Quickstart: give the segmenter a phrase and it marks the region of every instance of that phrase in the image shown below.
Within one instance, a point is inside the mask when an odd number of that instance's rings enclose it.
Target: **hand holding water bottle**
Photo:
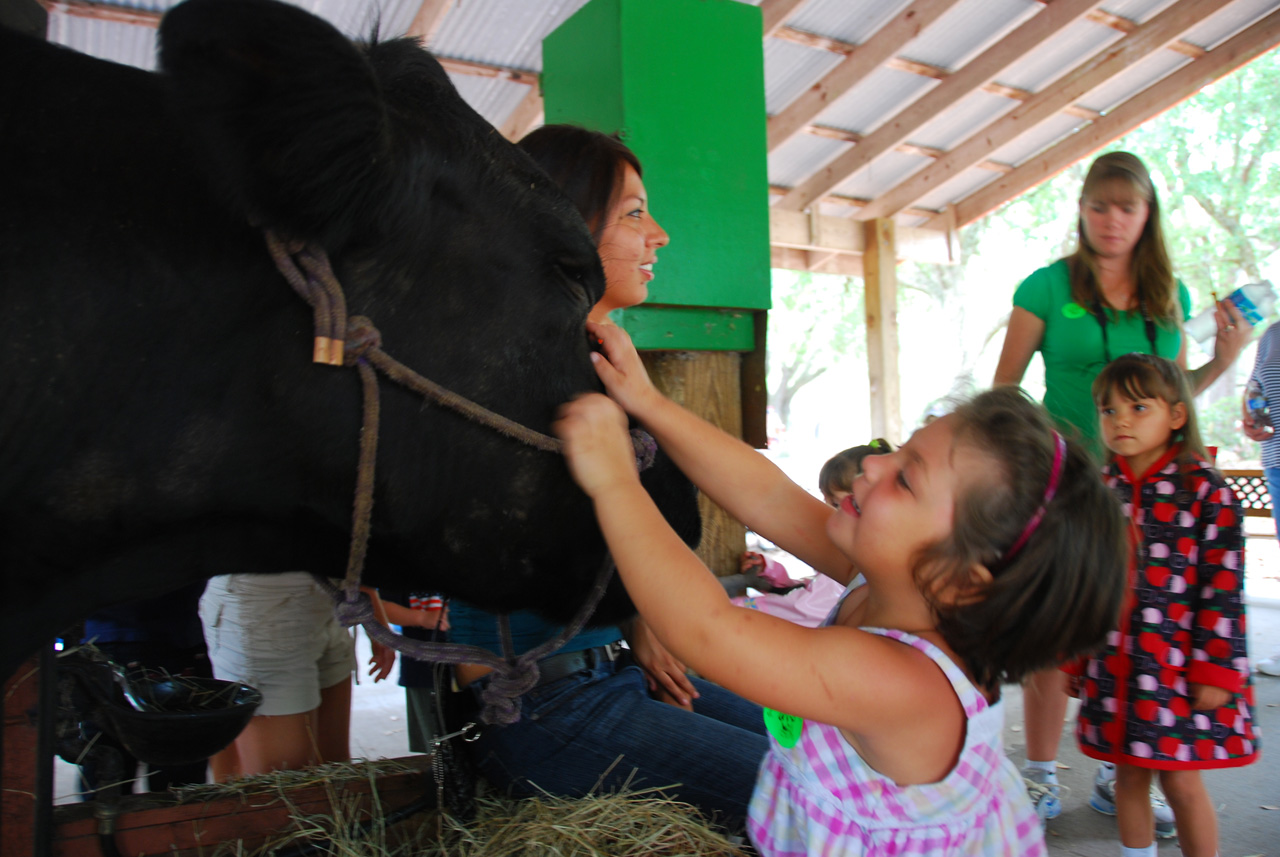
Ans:
[[[1220,301],[1214,292],[1214,304],[1187,322],[1184,329],[1188,336],[1204,347],[1211,338],[1215,339],[1214,358],[1228,357],[1233,359],[1251,336],[1252,329],[1273,313],[1277,300],[1271,282],[1266,280],[1237,288]]]
[[[1243,415],[1241,426],[1243,433],[1251,439],[1259,442],[1270,439],[1274,434],[1274,429],[1269,411],[1269,402],[1260,384],[1251,378],[1246,385],[1246,390],[1242,405]]]

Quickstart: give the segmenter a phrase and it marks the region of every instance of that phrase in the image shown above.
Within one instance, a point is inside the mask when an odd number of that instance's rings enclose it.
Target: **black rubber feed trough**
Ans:
[[[122,699],[101,707],[118,739],[133,756],[153,766],[190,764],[206,759],[227,746],[239,735],[263,700],[257,689],[241,683],[205,678],[157,676],[152,674],[140,678],[136,673],[130,676],[131,691],[145,710],[136,710]]]

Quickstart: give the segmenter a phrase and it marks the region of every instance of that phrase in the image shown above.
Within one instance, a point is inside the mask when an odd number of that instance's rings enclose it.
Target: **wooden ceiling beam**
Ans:
[[[107,4],[88,2],[84,0],[37,0],[48,14],[61,14],[69,16],[147,27],[154,29],[158,28],[162,13],[154,11],[129,9]]]
[[[822,125],[810,125],[803,130],[808,135],[834,139],[856,144],[860,144],[866,138],[859,133]],[[908,143],[901,143],[892,150],[907,154],[935,159],[945,154],[945,150]],[[997,172],[1007,172],[1013,169],[1013,165],[992,161],[983,161],[975,166]],[[784,195],[790,193],[792,189],[784,189]],[[1097,118],[1098,113],[1092,118]]]
[[[434,55],[437,60],[446,71],[459,74],[503,79],[516,83],[534,86],[538,85],[540,78],[539,73],[529,70]]]
[[[997,74],[1091,11],[1102,0],[1059,0],[1036,14],[963,67],[879,127],[856,145],[831,161],[796,186],[777,206],[792,210],[804,210],[814,201],[855,176],[882,154],[907,142],[911,134],[960,99],[992,82]]]
[[[955,204],[955,225],[962,226],[974,221],[1182,101],[1280,44],[1280,11],[1276,11],[1241,32],[1195,61],[1180,68],[1093,123],[1024,163],[1006,175]],[[927,223],[925,227],[942,228],[940,216]]]
[[[942,67],[899,57],[893,57],[884,62],[884,67],[940,81],[944,81],[951,77],[954,73]],[[981,89],[992,94],[1020,101],[1026,101],[1035,95],[1032,92],[992,81],[983,85]],[[817,39],[824,41],[833,41],[785,27],[779,31],[778,37],[801,43],[810,43]],[[1089,119],[1096,119],[1100,114],[1096,111],[1074,105],[1064,108],[1063,112]],[[850,43],[840,43],[848,46],[850,51],[857,46]],[[800,38],[792,39],[792,34],[796,35]]]
[[[1117,42],[1100,51],[1047,88],[969,137],[944,155],[883,194],[855,215],[861,220],[889,216],[911,204],[1055,113],[1150,54],[1165,47],[1201,21],[1228,4],[1232,0],[1181,0]]]
[[[540,87],[533,86],[513,111],[503,122],[499,130],[505,138],[514,142],[519,140],[544,122],[544,104]]]
[[[810,124],[825,109],[922,32],[959,0],[916,0],[906,9],[897,15],[844,58],[839,64],[786,108],[767,121],[768,150],[772,151]]]
[[[430,45],[443,21],[454,5],[455,0],[422,0],[406,34],[411,37],[418,38],[425,47]]]
[[[831,194],[818,200],[819,204],[828,204],[834,206],[838,206],[859,208],[870,204],[871,200],[867,199]],[[908,208],[899,213],[904,216],[932,220],[937,216],[939,212],[929,209],[914,209]],[[770,195],[779,196],[785,195],[789,188],[771,185],[769,191]]]
[[[784,25],[786,20],[801,7],[806,4],[809,0],[762,0],[758,7],[762,10],[763,24],[763,38],[767,39],[774,35]]]
[[[780,23],[775,32],[766,35],[814,48],[847,55],[857,48],[856,44],[833,38],[805,32]],[[1096,9],[1085,16],[1087,20],[1109,27],[1125,34],[1132,33],[1139,25],[1132,20],[1100,10]],[[1205,54],[1205,49],[1179,39],[1168,44],[1168,49],[1184,54],[1192,58],[1197,58]],[[932,67],[927,64],[919,63],[895,57],[885,63],[892,67],[896,63],[901,62],[900,70],[911,71],[914,64],[922,70],[918,72],[931,77],[930,72],[924,70]],[[1043,6],[1051,5],[1049,0],[1039,0]]]

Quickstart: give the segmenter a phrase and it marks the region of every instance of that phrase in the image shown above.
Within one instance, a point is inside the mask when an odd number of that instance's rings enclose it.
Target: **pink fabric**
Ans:
[[[816,627],[822,624],[832,609],[839,601],[846,587],[822,574],[816,574],[801,587],[782,594],[769,593],[751,597],[741,596],[731,599],[735,604],[755,609],[809,627]]]
[[[789,750],[770,738],[770,751],[762,765],[750,807],[748,828],[751,840],[763,857],[784,857],[924,855],[988,855],[1041,857],[1047,853],[1040,825],[1019,774],[1002,747],[1003,705],[989,705],[950,659],[930,643],[902,631],[864,628],[913,646],[928,655],[945,672],[968,717],[965,743],[956,767],[938,783],[902,787],[870,768],[835,727],[805,720],[800,740]]]

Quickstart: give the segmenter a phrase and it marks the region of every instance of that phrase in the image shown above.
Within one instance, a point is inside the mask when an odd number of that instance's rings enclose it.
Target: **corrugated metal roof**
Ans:
[[[821,124],[863,134],[871,133],[899,107],[914,101],[938,83],[931,78],[880,66],[826,109],[821,116]]]
[[[1072,24],[1045,44],[1011,64],[998,74],[997,83],[1034,93],[1043,89],[1104,48],[1124,38],[1122,33],[1103,24],[1087,20]]]
[[[873,35],[885,24],[910,5],[910,0],[812,0],[800,6],[787,21],[788,25],[800,30],[860,45]]]
[[[902,49],[900,55],[905,58],[950,70],[961,66],[1043,8],[1043,4],[1034,0],[968,0],[954,6],[940,17],[936,23]]]
[[[794,208],[818,205],[823,213],[857,217],[895,215],[900,223],[917,223],[950,206],[962,219],[1004,202],[981,190],[1001,174],[980,165],[998,164],[1011,171],[998,190],[1015,194],[1068,164],[1058,162],[1093,121],[1105,122],[1113,137],[1189,93],[1183,80],[1213,79],[1232,69],[1211,51],[1229,39],[1246,58],[1274,48],[1280,38],[1279,0],[1233,0],[1211,15],[1207,0],[1107,0],[1093,9],[1083,0],[960,0],[920,32],[898,26],[905,10],[919,12],[926,21],[936,0],[797,0],[789,6],[770,4],[769,13],[784,8],[780,29],[762,43],[767,114],[788,120],[768,156],[769,184],[794,191],[774,196],[774,203]],[[434,31],[430,47],[451,64],[450,73],[463,96],[485,117],[500,127],[524,101],[541,66],[541,41],[587,0],[454,0]],[[61,0],[41,0],[49,9],[52,40],[107,59],[148,68],[154,64],[156,20],[178,0],[113,0],[69,6]],[[1092,90],[1065,98],[1060,90],[1070,73],[1166,10],[1188,17],[1177,43],[1153,49],[1108,80],[1091,81]],[[376,22],[383,37],[400,35],[413,25],[424,0],[293,0],[357,39],[368,36]],[[992,46],[1020,36],[1021,29],[1069,10],[1079,16],[1041,44],[1022,44],[984,78],[964,87],[948,81]],[[836,90],[828,89],[815,110],[802,114],[799,98],[815,86],[833,87],[828,77],[859,46],[876,51],[891,46],[889,60]],[[929,115],[917,120],[912,106],[941,99]],[[1051,107],[1037,110],[1033,122],[1019,104],[1028,99]],[[523,83],[510,80],[511,69],[526,73]],[[1153,90],[1166,102],[1146,105]],[[899,29],[906,34],[896,43],[888,42]],[[714,33],[707,36],[708,50],[715,50]],[[465,74],[464,63],[484,74]],[[853,145],[841,133],[863,141]]]
[[[840,62],[842,56],[830,52],[772,38],[764,41],[765,101],[768,115],[775,114],[819,80]]]

